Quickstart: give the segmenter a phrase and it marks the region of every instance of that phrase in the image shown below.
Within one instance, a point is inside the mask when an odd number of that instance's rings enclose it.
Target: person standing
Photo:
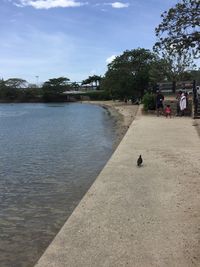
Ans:
[[[196,89],[197,95],[200,95],[200,86],[196,86]]]
[[[185,111],[187,107],[187,103],[185,94],[183,92],[181,95],[180,102],[180,106],[181,116],[184,116],[185,115]]]
[[[163,113],[163,109],[164,95],[159,91],[157,91],[156,100],[156,106],[157,116],[161,115]]]
[[[177,107],[176,112],[176,116],[180,116],[180,101],[182,93],[182,91],[179,91],[176,97],[177,101]]]

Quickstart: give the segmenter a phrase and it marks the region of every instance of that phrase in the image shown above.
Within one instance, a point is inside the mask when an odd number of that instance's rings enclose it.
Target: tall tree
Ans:
[[[50,79],[44,83],[42,88],[43,92],[43,99],[46,101],[60,101],[61,97],[62,99],[61,95],[63,92],[70,89],[70,85],[68,83],[69,79],[65,77],[58,77],[60,78],[56,78]]]
[[[152,63],[156,58],[155,54],[148,50],[141,48],[137,48],[139,49],[129,50],[125,51],[123,54],[117,57],[108,65],[108,69],[103,80],[101,84],[101,88],[109,91],[112,97],[120,97],[118,98],[138,96],[141,97],[146,89],[148,89],[149,81],[149,71]]]
[[[19,78],[11,78],[5,81],[5,85],[9,87],[14,89],[27,87],[27,81],[23,79]]]
[[[71,82],[73,83],[70,83],[70,90],[76,90],[74,91],[78,90],[77,91],[81,88],[80,87],[79,83],[75,82]]]
[[[101,76],[95,75],[94,74],[91,78],[93,83],[94,82],[95,83],[95,87],[98,89],[101,79],[102,79]]]
[[[194,79],[199,86],[200,82],[200,67],[198,70],[194,70],[190,71],[190,73],[192,77],[193,81]]]
[[[62,89],[66,88],[67,84],[68,86],[67,82],[71,80],[65,77],[60,77],[58,78],[54,78],[47,80],[49,81],[44,82],[43,87],[44,88],[53,88],[59,90],[59,88],[62,92]]]
[[[155,61],[152,62],[151,67],[149,71],[149,76],[151,85],[156,87],[157,83],[159,82],[163,82],[167,80],[171,80],[169,72],[171,72],[171,66],[169,62],[166,59],[157,57]]]
[[[193,56],[198,57],[200,56],[200,2],[197,0],[181,0],[181,1],[167,11],[166,11],[161,15],[162,21],[155,30],[158,41],[155,45],[155,48],[161,49],[174,50],[179,54],[183,54],[185,52],[190,52]]]
[[[5,82],[3,79],[4,78],[0,79],[0,98],[5,98],[6,97],[7,89]]]
[[[173,81],[176,82],[182,80],[184,76],[185,78],[185,73],[190,70],[195,68],[195,64],[193,63],[193,59],[189,52],[188,53],[180,54],[175,51],[171,51],[163,50],[162,55],[163,58],[166,63],[165,65],[166,67],[166,76],[169,81]]]
[[[82,85],[90,84],[92,87],[95,83],[95,87],[98,88],[101,80],[102,79],[101,76],[95,75],[91,76],[90,76],[86,79],[82,81]]]

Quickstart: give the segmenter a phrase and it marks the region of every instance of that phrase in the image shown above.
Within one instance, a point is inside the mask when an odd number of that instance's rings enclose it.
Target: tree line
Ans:
[[[5,102],[11,101],[22,102],[40,102],[61,101],[65,101],[67,97],[61,93],[68,91],[78,91],[85,87],[94,88],[98,90],[100,89],[100,84],[101,76],[93,75],[82,81],[81,84],[76,82],[70,82],[70,79],[66,77],[61,77],[49,79],[49,80],[44,82],[41,86],[34,84],[29,84],[26,80],[18,78],[11,78],[6,80],[0,79],[0,101]]]
[[[173,82],[191,80],[195,79],[200,84],[200,70],[195,69],[194,59],[200,57],[200,2],[196,0],[181,0],[173,7],[161,14],[161,22],[155,30],[157,41],[151,50],[143,48],[139,48],[125,51],[114,59],[107,67],[107,71],[103,77],[95,75],[90,76],[81,83],[72,82],[66,77],[52,78],[47,81],[39,88],[35,84],[30,85],[25,80],[16,78],[9,79],[4,82],[3,78],[0,82],[0,99],[6,99],[11,100],[18,99],[22,101],[30,100],[47,101],[62,101],[63,97],[62,93],[68,90],[72,91],[89,86],[89,88],[94,87],[106,98],[118,99],[122,99],[126,97],[136,98],[140,98],[144,95],[145,91],[157,89],[157,83],[165,81]]]

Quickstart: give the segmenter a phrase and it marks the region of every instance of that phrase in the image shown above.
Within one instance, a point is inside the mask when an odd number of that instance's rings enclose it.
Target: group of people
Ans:
[[[164,95],[159,91],[157,91],[156,100],[156,106],[157,116],[158,116],[164,113],[167,119],[168,117],[171,118],[172,114],[171,106],[170,105],[166,105],[165,109],[164,106]],[[188,94],[181,91],[180,90],[176,98],[177,100],[177,116],[184,116],[185,114],[185,112],[188,106]]]

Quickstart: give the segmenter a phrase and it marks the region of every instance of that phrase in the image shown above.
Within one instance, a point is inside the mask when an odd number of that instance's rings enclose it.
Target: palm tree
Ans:
[[[100,80],[102,79],[101,76],[95,75],[91,76],[90,76],[86,79],[82,81],[82,85],[90,84],[92,87],[93,88],[94,86],[94,82],[95,84],[95,88],[98,89],[99,87]]]

